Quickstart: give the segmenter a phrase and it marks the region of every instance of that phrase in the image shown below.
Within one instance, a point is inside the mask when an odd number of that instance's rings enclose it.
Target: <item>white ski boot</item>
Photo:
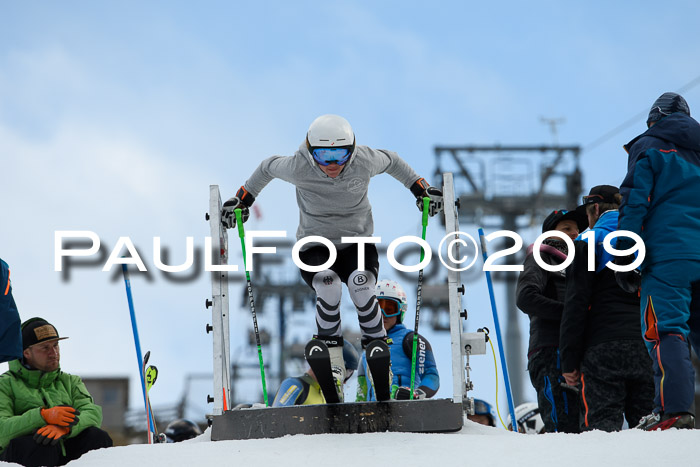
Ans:
[[[340,401],[342,403],[344,400],[344,385],[346,370],[343,355],[343,345],[332,347],[328,348],[330,356],[331,369]]]

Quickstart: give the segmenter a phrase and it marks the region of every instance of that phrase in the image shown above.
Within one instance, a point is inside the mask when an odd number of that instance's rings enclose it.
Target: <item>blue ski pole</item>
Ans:
[[[136,320],[128,270],[126,264],[122,264],[122,268],[126,289],[127,296],[136,351],[140,378],[141,380],[142,390],[149,434],[148,439],[149,444],[152,443],[152,438],[151,434],[155,433],[152,417],[149,408],[147,397],[145,381],[143,370],[143,362],[138,331]]]
[[[512,431],[518,432],[518,425],[515,416],[515,412],[510,384],[508,371],[504,353],[499,321],[491,277],[490,272],[484,268],[489,292],[492,311],[498,342],[499,352],[504,379],[510,414],[511,414],[511,423]],[[487,262],[488,257],[485,238],[483,228],[478,229],[484,263]]]

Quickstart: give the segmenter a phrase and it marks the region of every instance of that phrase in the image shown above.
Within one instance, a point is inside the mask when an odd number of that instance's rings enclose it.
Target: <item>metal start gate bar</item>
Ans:
[[[212,415],[216,416],[220,415],[231,408],[230,391],[230,361],[228,272],[224,270],[211,272],[212,284],[212,300],[205,300],[205,307],[212,307],[212,326],[207,328],[207,332],[213,331],[213,396],[207,399],[214,404]],[[210,194],[209,211],[207,215],[210,224],[211,238],[211,254],[213,269],[225,269],[215,267],[228,265],[228,237],[226,229],[221,220],[221,199],[218,185],[210,185]]]

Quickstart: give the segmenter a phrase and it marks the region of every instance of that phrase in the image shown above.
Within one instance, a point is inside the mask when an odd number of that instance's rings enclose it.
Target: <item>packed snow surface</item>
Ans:
[[[625,430],[617,433],[591,432],[577,435],[565,434],[526,435],[507,432],[503,429],[487,427],[467,421],[460,432],[445,434],[421,434],[399,433],[301,435],[272,439],[210,442],[210,429],[197,438],[177,444],[125,446],[91,452],[68,465],[73,466],[108,467],[139,466],[159,467],[188,466],[266,466],[307,467],[315,465],[348,466],[419,466],[432,467],[483,466],[536,467],[683,465],[700,465],[700,430],[671,430],[663,432],[643,432],[639,430]]]

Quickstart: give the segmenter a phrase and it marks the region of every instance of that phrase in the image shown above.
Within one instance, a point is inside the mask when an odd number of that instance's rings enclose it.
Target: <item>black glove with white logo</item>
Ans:
[[[243,224],[247,221],[250,215],[249,208],[256,199],[242,186],[238,191],[235,197],[230,198],[223,204],[221,216],[223,225],[229,228],[234,228],[236,225],[235,209],[241,209],[241,217]]]
[[[430,186],[422,177],[410,187],[411,192],[416,196],[416,203],[420,211],[423,212],[423,198],[426,197],[431,198],[428,206],[428,213],[431,217],[443,211],[443,194],[441,190],[435,187]]]

